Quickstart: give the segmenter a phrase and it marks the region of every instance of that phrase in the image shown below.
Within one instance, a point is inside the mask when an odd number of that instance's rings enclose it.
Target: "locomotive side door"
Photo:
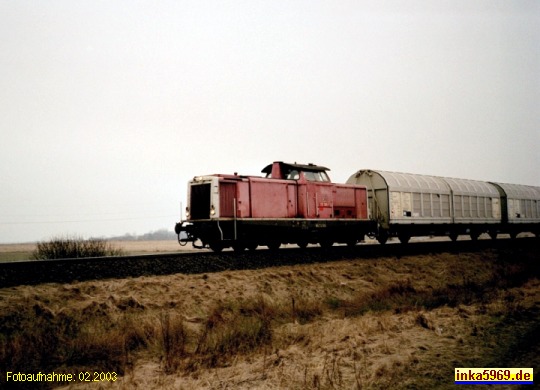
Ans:
[[[308,191],[314,194],[313,199],[315,206],[315,217],[317,218],[326,219],[333,218],[333,201],[335,189],[335,185],[328,183],[322,183],[317,182],[313,183],[308,183]]]
[[[293,218],[297,217],[298,210],[297,207],[297,202],[298,196],[297,191],[297,187],[296,183],[294,184],[288,184],[287,187],[288,207],[287,205],[288,216],[289,218]]]
[[[331,183],[312,181],[306,180],[306,176],[302,172],[298,181],[298,215],[302,218],[314,218],[327,219],[333,217],[333,198],[335,189],[335,185]]]

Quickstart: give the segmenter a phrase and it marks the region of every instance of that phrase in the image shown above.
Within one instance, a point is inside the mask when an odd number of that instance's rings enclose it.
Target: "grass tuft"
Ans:
[[[161,314],[159,318],[160,326],[160,341],[162,353],[162,359],[164,371],[169,374],[175,372],[179,367],[186,354],[187,335],[188,335],[186,328],[182,319],[177,316],[171,317],[170,313],[166,312]]]
[[[230,358],[239,353],[247,353],[271,343],[273,336],[271,324],[271,311],[262,298],[252,301],[248,301],[238,305],[230,304],[223,304],[216,306],[210,314],[200,335],[195,354],[195,360],[191,361],[191,365],[199,363],[206,367],[216,367],[225,364]]]

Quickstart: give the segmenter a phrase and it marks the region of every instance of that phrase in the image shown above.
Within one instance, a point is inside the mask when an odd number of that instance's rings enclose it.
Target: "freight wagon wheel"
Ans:
[[[388,238],[388,232],[385,230],[380,230],[378,235],[377,237],[377,241],[382,245],[383,245],[387,242]]]
[[[456,242],[458,237],[458,234],[456,233],[450,233],[449,236],[451,240],[451,241]]]
[[[398,236],[399,239],[402,244],[407,244],[409,241],[411,237],[408,234],[404,233],[400,233]]]
[[[497,238],[497,232],[493,231],[490,231],[489,234],[490,238],[494,240],[498,239]]]
[[[331,240],[321,240],[319,243],[320,247],[326,249],[327,249],[333,246],[334,242]]]
[[[279,241],[272,241],[267,243],[267,247],[272,251],[276,251],[280,248],[281,244]]]

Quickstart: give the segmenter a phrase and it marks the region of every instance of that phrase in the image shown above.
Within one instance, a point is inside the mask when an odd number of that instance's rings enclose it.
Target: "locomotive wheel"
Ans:
[[[209,244],[210,249],[213,251],[217,253],[220,253],[223,249],[223,245],[221,242],[217,241],[218,242],[213,242]]]
[[[233,248],[234,252],[239,253],[244,252],[244,251],[246,248],[246,246],[242,243],[238,242],[238,243],[233,244]]]
[[[298,242],[297,243],[298,247],[300,247],[302,249],[306,249],[308,245],[308,242],[306,241],[300,241]]]
[[[333,244],[334,244],[332,240],[321,240],[319,243],[320,247],[326,249],[327,249],[333,246]]]

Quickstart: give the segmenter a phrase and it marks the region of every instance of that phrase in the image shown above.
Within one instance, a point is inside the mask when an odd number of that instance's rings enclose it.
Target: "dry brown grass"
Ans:
[[[453,368],[459,366],[479,366],[496,363],[521,364],[519,349],[536,356],[528,345],[539,334],[540,290],[537,253],[501,254],[489,251],[484,253],[455,255],[443,254],[397,259],[361,260],[247,271],[232,271],[201,275],[177,275],[66,284],[50,284],[0,289],[0,371],[55,371],[80,369],[118,371],[122,378],[112,387],[127,388],[218,388],[303,389],[417,388],[452,387]]]

